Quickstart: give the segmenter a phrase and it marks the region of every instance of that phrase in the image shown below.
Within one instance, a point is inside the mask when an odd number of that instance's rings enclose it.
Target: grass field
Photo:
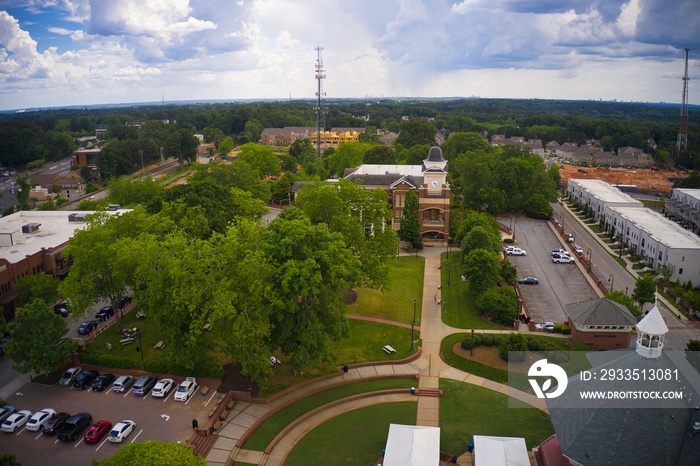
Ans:
[[[505,327],[483,320],[475,307],[475,297],[469,289],[468,282],[460,280],[462,274],[460,260],[461,252],[456,251],[449,254],[449,260],[446,253],[441,254],[441,293],[443,306],[442,311],[442,319],[444,323],[455,328],[496,329],[504,329]]]
[[[292,450],[285,461],[285,466],[349,466],[353,465],[364,466],[370,465],[382,457],[382,450],[386,445],[390,423],[416,425],[416,403],[411,401],[376,405],[358,409],[344,413],[318,426],[301,439]]]
[[[308,412],[332,401],[360,393],[393,388],[409,388],[417,384],[416,378],[396,378],[354,383],[350,385],[334,388],[312,395],[286,407],[272,416],[258,428],[244,444],[242,448],[260,451],[265,449],[278,433],[293,421]]]
[[[390,289],[383,292],[377,290],[362,288],[357,290],[357,301],[347,307],[347,313],[382,318],[403,323],[410,323],[413,319],[414,299],[416,303],[416,325],[420,325],[421,307],[423,291],[424,258],[419,256],[400,256],[400,259],[390,259],[387,264],[389,266],[392,279]]]
[[[529,408],[521,402],[522,408],[509,407],[520,402],[510,399],[510,404],[507,396],[488,389],[457,381],[440,378],[440,388],[445,392],[440,402],[441,450],[457,455],[464,453],[469,443],[473,442],[473,435],[524,437],[529,450],[554,433],[553,427],[548,415],[535,408]]]

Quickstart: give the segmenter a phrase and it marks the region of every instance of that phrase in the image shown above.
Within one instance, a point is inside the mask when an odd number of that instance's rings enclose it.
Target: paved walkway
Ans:
[[[505,385],[467,373],[443,363],[439,355],[441,342],[445,336],[455,333],[465,332],[465,329],[451,327],[443,323],[441,316],[441,307],[434,297],[441,299],[440,253],[445,249],[437,247],[426,247],[421,253],[425,260],[423,295],[420,334],[422,341],[422,352],[420,358],[410,363],[384,364],[352,368],[345,374],[341,373],[336,377],[294,387],[268,404],[237,403],[218,434],[219,438],[206,459],[210,465],[223,465],[229,459],[245,462],[272,465],[280,464],[292,448],[306,433],[327,420],[344,412],[377,403],[408,400],[417,401],[417,425],[439,426],[439,398],[432,396],[399,395],[388,397],[357,398],[344,403],[335,404],[332,408],[321,407],[302,420],[284,435],[267,456],[264,452],[236,449],[235,444],[256,421],[268,413],[286,406],[292,402],[320,390],[339,385],[348,381],[356,381],[390,375],[420,376],[417,389],[439,389],[439,378],[446,378],[472,384],[512,396],[546,412],[545,402],[529,394],[510,389]],[[510,330],[478,330],[485,333],[510,333]],[[364,320],[391,323],[382,319],[352,316]],[[460,457],[457,464],[471,464],[470,458]],[[406,323],[400,326],[411,328]]]

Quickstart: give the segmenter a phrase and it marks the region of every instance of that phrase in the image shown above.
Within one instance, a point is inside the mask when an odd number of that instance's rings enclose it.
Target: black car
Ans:
[[[518,279],[518,283],[521,284],[528,284],[537,285],[538,283],[538,279],[534,277],[526,277]]]
[[[95,379],[99,376],[99,372],[94,370],[90,371],[85,371],[80,373],[73,383],[73,388],[78,389],[84,389],[90,386],[94,383]]]
[[[56,314],[60,315],[64,318],[68,316],[70,312],[67,304],[65,303],[54,304],[53,309]]]
[[[86,321],[81,324],[81,325],[78,330],[78,333],[82,335],[86,335],[90,333],[95,329],[97,328],[98,322],[96,321]]]
[[[157,382],[156,376],[150,374],[141,376],[134,384],[132,390],[133,394],[137,396],[144,396],[148,394]]]
[[[62,427],[66,420],[71,417],[69,413],[64,412],[60,412],[53,415],[42,428],[42,432],[47,435],[52,435],[56,434],[58,430]]]
[[[102,322],[114,316],[114,308],[111,306],[106,306],[101,308],[99,312],[95,315],[95,318]]]
[[[111,374],[103,374],[98,376],[94,382],[92,386],[92,390],[96,392],[106,390],[115,380],[115,375]]]
[[[92,424],[92,417],[90,413],[84,412],[80,412],[67,419],[61,428],[58,430],[57,435],[58,439],[62,441],[74,441],[81,435],[82,431]]]

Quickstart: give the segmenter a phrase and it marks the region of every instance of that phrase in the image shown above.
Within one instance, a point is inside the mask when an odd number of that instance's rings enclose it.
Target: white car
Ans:
[[[154,397],[166,397],[172,389],[174,385],[174,380],[169,378],[164,378],[157,382],[150,394]]]
[[[24,426],[32,415],[32,412],[28,410],[21,410],[9,416],[3,423],[0,429],[4,432],[12,433],[17,431],[20,427]]]
[[[513,248],[506,251],[507,256],[508,255],[513,255],[524,256],[527,254],[526,250],[525,250],[518,248]]]
[[[197,387],[197,383],[195,378],[191,377],[187,377],[178,387],[174,396],[174,401],[187,401],[192,394],[196,391]]]
[[[557,263],[574,263],[574,259],[571,257],[567,255],[554,255],[552,258],[552,262]]]
[[[45,408],[41,410],[34,413],[29,420],[26,425],[26,429],[30,431],[39,431],[48,421],[52,416],[56,413],[54,409]]]
[[[575,248],[574,249],[577,254],[582,255],[584,251],[583,252],[583,248],[579,246],[575,246]]]
[[[551,254],[553,258],[556,255],[569,255],[568,251],[561,249],[557,249],[559,250],[552,250]]]
[[[110,442],[117,443],[122,443],[127,436],[132,432],[136,425],[135,421],[129,420],[122,420],[113,427],[109,434],[108,439]]]

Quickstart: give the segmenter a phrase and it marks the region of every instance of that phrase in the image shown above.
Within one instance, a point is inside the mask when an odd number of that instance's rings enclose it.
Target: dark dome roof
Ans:
[[[441,149],[439,147],[435,146],[429,150],[428,158],[427,159],[428,161],[437,162],[444,161],[444,160]]]

